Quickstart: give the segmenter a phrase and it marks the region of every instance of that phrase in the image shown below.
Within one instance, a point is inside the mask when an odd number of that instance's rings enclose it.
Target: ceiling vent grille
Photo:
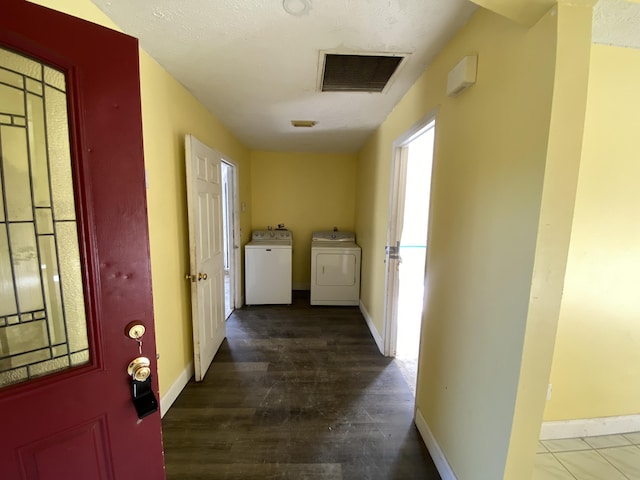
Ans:
[[[325,54],[323,74],[321,88],[322,92],[382,92],[404,57],[400,56],[339,54]]]

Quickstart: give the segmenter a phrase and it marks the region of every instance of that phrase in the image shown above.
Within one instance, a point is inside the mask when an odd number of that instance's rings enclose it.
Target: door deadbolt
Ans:
[[[125,330],[125,335],[132,339],[137,340],[141,338],[145,334],[146,330],[144,325],[141,321],[133,321],[126,325]]]
[[[127,368],[127,373],[131,376],[133,380],[139,381],[141,382],[145,380],[149,377],[151,372],[150,365],[150,360],[146,357],[140,356],[131,361]]]

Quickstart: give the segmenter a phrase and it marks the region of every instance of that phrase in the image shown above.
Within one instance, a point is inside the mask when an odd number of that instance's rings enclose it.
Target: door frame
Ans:
[[[398,264],[390,254],[389,246],[399,245],[402,229],[402,221],[404,214],[406,167],[408,156],[408,147],[410,143],[424,132],[428,128],[436,128],[438,108],[429,112],[396,139],[393,143],[388,215],[387,233],[385,261],[386,265],[385,272],[385,287],[383,330],[382,334],[383,344],[383,356],[394,357],[396,353],[398,322],[397,316],[398,308],[399,279]],[[436,139],[434,135],[434,153]]]
[[[231,261],[230,268],[234,289],[233,287],[232,309],[240,308],[243,304],[240,270],[241,272],[241,251],[240,246],[241,240],[240,217],[239,183],[238,168],[237,163],[225,155],[222,155],[222,162],[226,164],[231,168],[230,196],[231,216],[231,230],[232,236],[230,243],[232,251],[230,254]]]

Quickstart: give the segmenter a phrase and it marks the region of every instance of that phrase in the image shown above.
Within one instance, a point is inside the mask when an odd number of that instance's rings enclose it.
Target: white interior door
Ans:
[[[226,334],[224,308],[224,271],[222,178],[221,173],[221,155],[189,134],[185,138],[186,179],[187,187],[191,272],[186,276],[191,282],[195,380],[201,382]]]
[[[386,258],[385,298],[384,355],[393,357],[396,353],[397,325],[399,285],[399,271],[401,259],[400,254],[400,243],[402,235],[405,201],[405,193],[408,149],[405,145],[395,150],[392,176],[392,187],[389,208],[390,212],[389,216],[390,220],[387,235]]]

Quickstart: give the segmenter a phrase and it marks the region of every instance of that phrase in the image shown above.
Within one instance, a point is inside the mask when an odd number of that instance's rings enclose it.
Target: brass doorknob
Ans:
[[[133,379],[138,381],[142,381],[146,380],[149,376],[151,372],[150,367],[150,360],[146,357],[140,356],[131,361],[127,368],[127,372]]]
[[[198,275],[185,274],[185,279],[194,282],[197,280],[199,281],[203,280],[207,280],[208,276],[206,273],[198,273]]]

